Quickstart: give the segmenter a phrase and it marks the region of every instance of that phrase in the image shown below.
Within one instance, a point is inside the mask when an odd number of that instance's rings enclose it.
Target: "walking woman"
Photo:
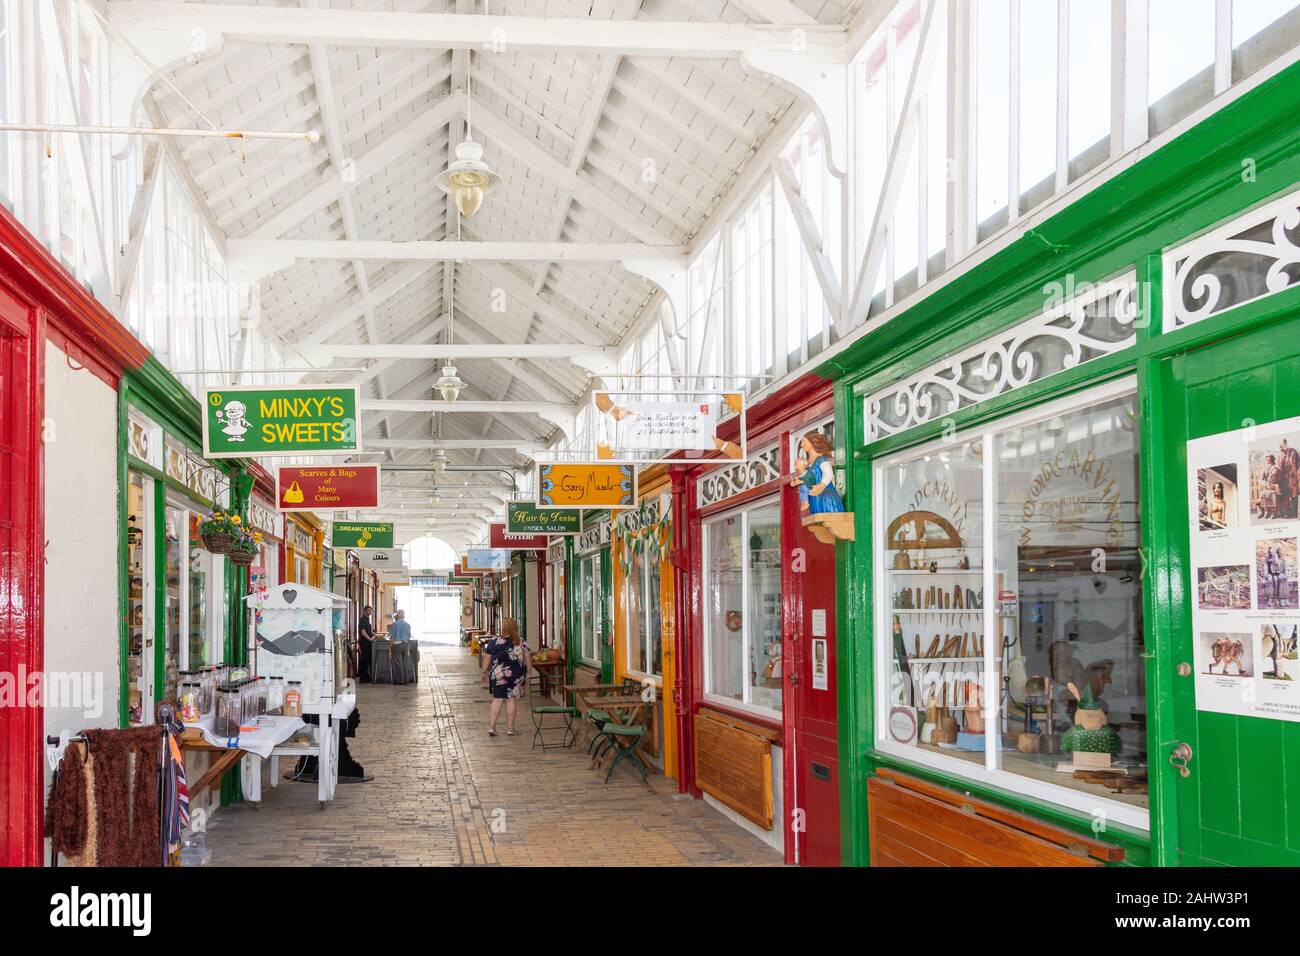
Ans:
[[[488,682],[492,696],[489,718],[489,737],[497,736],[496,729],[503,703],[505,703],[507,719],[507,735],[515,735],[518,699],[524,694],[531,665],[530,651],[520,638],[517,620],[507,617],[502,624],[503,635],[491,638],[480,647],[481,680]]]

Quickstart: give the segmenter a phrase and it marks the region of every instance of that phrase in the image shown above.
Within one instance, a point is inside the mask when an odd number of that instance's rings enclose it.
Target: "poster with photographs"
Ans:
[[[1300,457],[1300,417],[1208,436],[1188,443],[1188,490],[1191,507],[1191,570],[1194,665],[1197,707],[1201,710],[1300,722],[1300,666],[1297,662],[1297,640],[1300,636]]]

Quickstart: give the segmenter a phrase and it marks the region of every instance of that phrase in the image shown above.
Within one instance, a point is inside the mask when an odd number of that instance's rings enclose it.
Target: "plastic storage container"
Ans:
[[[283,715],[285,689],[284,678],[279,676],[269,678],[266,714],[274,716],[279,716]]]

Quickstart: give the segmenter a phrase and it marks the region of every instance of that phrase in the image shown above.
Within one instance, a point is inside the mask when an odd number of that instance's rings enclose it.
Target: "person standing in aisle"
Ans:
[[[412,635],[411,627],[405,619],[405,610],[399,610],[394,614],[394,619],[388,631],[389,637],[394,643],[409,641]]]
[[[529,648],[521,641],[517,621],[507,617],[502,624],[503,635],[491,637],[480,649],[481,681],[489,683],[492,695],[488,732],[490,737],[497,737],[496,728],[504,701],[507,717],[507,735],[515,735],[518,699],[524,694],[531,665]]]
[[[375,636],[374,627],[372,622],[373,608],[367,604],[363,609],[358,627],[360,650],[359,682],[370,682],[372,677],[370,671],[373,642]]]

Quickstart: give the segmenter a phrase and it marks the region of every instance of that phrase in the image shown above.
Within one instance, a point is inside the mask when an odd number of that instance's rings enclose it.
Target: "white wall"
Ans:
[[[774,806],[773,811],[774,824],[772,830],[765,830],[707,793],[702,794],[702,800],[743,829],[753,834],[773,848],[784,853],[784,833],[783,828],[786,823],[784,804],[783,777],[783,749],[779,746],[773,745],[771,749],[772,758],[771,763]]]
[[[62,350],[46,343],[45,498],[45,528],[44,653],[46,684],[45,733],[54,735],[65,729],[118,726],[120,637],[118,599],[117,398],[115,391],[87,370],[74,370]],[[75,686],[80,693],[77,697],[63,691]],[[65,681],[49,681],[50,675],[64,675]],[[46,784],[51,778],[46,764]]]

